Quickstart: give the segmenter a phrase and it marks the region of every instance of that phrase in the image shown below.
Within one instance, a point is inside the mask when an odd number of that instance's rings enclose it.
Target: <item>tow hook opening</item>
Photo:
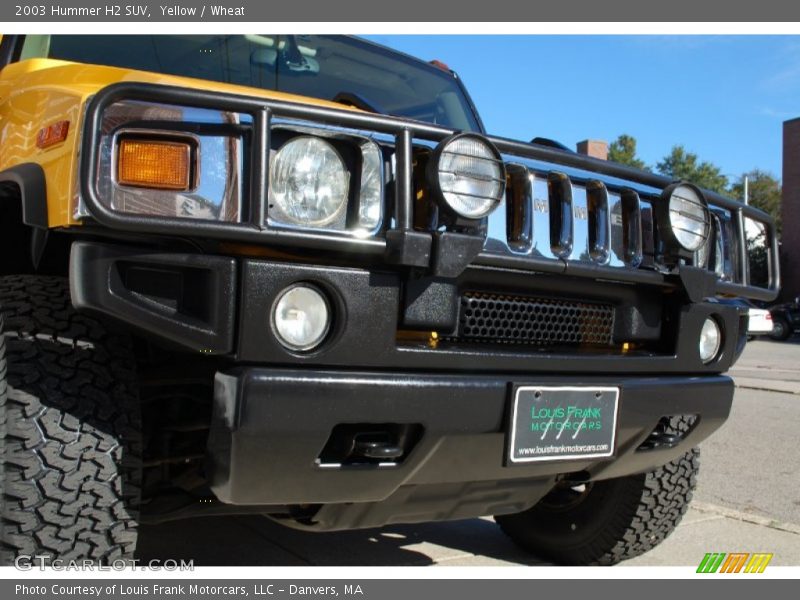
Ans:
[[[698,415],[690,414],[679,415],[663,416],[654,429],[644,441],[640,445],[636,451],[644,451],[673,448],[679,445],[696,426],[698,421]]]
[[[420,423],[408,424],[386,423],[380,424],[361,423],[357,424],[339,424],[334,427],[324,447],[316,461],[320,467],[332,468],[350,466],[375,466],[382,467],[399,465],[404,461],[422,436],[423,428]]]

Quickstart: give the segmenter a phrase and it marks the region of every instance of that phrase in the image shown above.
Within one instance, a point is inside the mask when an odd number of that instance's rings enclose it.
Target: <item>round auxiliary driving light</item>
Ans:
[[[701,330],[699,342],[699,352],[701,360],[705,363],[709,363],[717,357],[722,343],[722,334],[719,326],[716,320],[709,316],[705,321]]]
[[[493,144],[481,136],[474,134],[457,134],[442,141],[433,152],[428,168],[428,178],[435,195],[445,207],[457,215],[466,219],[479,220],[489,215],[501,202],[505,193],[505,169],[500,154]]]
[[[322,227],[332,223],[343,214],[347,203],[349,174],[340,155],[330,143],[318,137],[298,136],[285,143],[276,153],[271,166],[269,195],[270,199],[270,218],[281,222],[313,227]]]
[[[662,217],[659,224],[659,228],[662,234],[667,240],[672,240],[682,250],[689,253],[698,251],[709,240],[711,220],[707,204],[700,190],[693,185],[682,183],[678,183],[667,187],[662,194]]]
[[[304,284],[298,284],[284,290],[273,305],[272,324],[273,332],[281,343],[290,350],[299,351],[311,350],[320,344],[328,333],[330,326],[330,308],[327,300],[323,294],[314,287]]]

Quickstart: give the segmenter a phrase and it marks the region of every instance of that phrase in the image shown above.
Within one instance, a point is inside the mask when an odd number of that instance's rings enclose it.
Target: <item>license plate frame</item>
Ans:
[[[617,419],[621,389],[617,386],[568,386],[517,384],[512,389],[510,417],[507,432],[506,465],[517,465],[535,462],[608,458],[614,456],[617,430]]]

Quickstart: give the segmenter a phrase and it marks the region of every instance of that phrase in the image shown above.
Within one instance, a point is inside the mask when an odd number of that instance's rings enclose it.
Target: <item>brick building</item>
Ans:
[[[583,154],[592,157],[607,160],[608,157],[609,145],[606,141],[598,140],[584,140],[576,144],[576,149],[579,154]]]
[[[783,158],[782,181],[782,229],[787,234],[783,236],[781,251],[782,298],[789,299],[800,295],[800,237],[797,233],[797,229],[800,224],[800,117],[783,123]]]

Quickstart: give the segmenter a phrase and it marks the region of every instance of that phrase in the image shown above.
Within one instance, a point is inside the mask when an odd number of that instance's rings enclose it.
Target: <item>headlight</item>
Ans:
[[[312,286],[304,284],[298,284],[284,290],[273,306],[272,323],[273,332],[281,343],[290,350],[304,351],[313,349],[323,341],[330,327],[330,311],[328,303],[324,295]]]
[[[502,201],[505,191],[505,170],[499,152],[488,140],[473,134],[459,134],[443,140],[435,150],[429,164],[428,177],[433,188],[447,207],[459,216],[468,219],[477,220],[488,216]]]
[[[708,317],[705,321],[701,330],[699,345],[699,353],[701,360],[705,363],[709,363],[717,357],[722,343],[722,334],[719,326],[714,318]]]
[[[347,203],[349,175],[339,154],[331,144],[317,137],[301,136],[289,141],[280,148],[274,157],[271,170],[269,195],[271,218],[280,221],[305,226],[321,227],[332,224],[338,217],[343,217]]]
[[[372,231],[380,224],[382,217],[383,181],[382,173],[383,165],[383,158],[379,148],[374,142],[365,141],[360,144],[362,158],[361,187],[359,196],[358,223],[360,230],[366,232]]]
[[[693,186],[685,184],[678,184],[668,187],[665,191],[667,206],[667,218],[670,232],[672,237],[682,249],[691,252],[697,251],[705,244],[709,237],[710,227],[710,215],[704,199],[699,191]]]

